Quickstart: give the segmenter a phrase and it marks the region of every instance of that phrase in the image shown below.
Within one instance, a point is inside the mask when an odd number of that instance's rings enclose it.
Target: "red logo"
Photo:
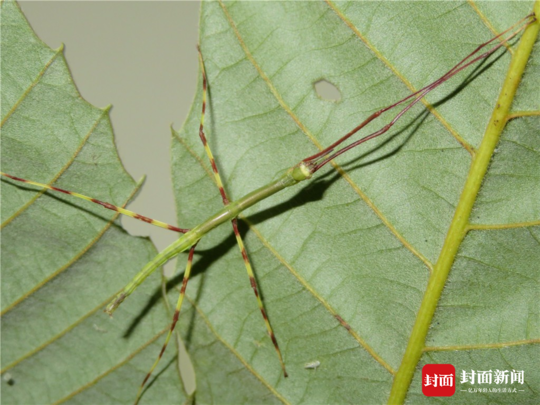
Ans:
[[[425,396],[445,396],[443,397],[452,396],[455,392],[455,369],[453,365],[449,364],[426,364],[422,370],[422,391]]]

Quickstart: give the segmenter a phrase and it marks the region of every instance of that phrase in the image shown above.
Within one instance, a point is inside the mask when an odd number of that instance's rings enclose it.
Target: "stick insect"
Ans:
[[[51,186],[19,178],[10,174],[2,173],[6,178],[85,199],[101,205],[106,208],[164,228],[185,234],[145,266],[132,282],[107,305],[106,312],[111,313],[154,271],[165,262],[183,251],[189,250],[188,259],[183,281],[173,320],[165,342],[159,355],[144,379],[138,392],[136,402],[140,399],[140,395],[166,348],[177,321],[190,275],[195,249],[199,240],[216,227],[226,222],[231,222],[236,239],[241,252],[258,305],[277,354],[285,378],[287,373],[281,352],[259,295],[250,262],[238,228],[237,217],[242,211],[284,189],[310,179],[316,172],[342,154],[369,140],[385,134],[408,111],[426,95],[453,76],[469,66],[488,57],[524,28],[529,23],[533,21],[532,17],[527,17],[518,24],[480,46],[439,79],[399,101],[372,114],[343,137],[321,151],[302,160],[272,182],[235,201],[230,201],[222,181],[214,158],[204,132],[204,124],[207,89],[207,82],[202,55],[200,58],[201,72],[203,79],[203,101],[199,134],[209,160],[224,205],[223,209],[192,229],[181,228],[160,222],[129,211],[115,205]],[[344,142],[384,113],[408,102],[388,123],[379,129],[345,146]],[[485,50],[489,45],[493,46]]]

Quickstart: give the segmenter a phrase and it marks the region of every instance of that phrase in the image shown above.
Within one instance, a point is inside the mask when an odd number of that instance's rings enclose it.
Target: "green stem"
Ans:
[[[232,202],[200,224],[192,229],[170,245],[150,261],[134,278],[106,307],[105,312],[111,314],[124,300],[128,296],[151,274],[158,268],[168,261],[189,248],[199,241],[203,236],[218,226],[235,218],[243,211],[255,204],[286,188],[297,184],[300,182],[311,178],[312,173],[303,162],[289,169],[279,178],[264,186],[249,193],[243,197],[237,200]]]
[[[526,28],[518,48],[513,58],[506,78],[480,147],[474,159],[441,253],[429,280],[401,365],[395,377],[388,402],[390,404],[402,404],[404,401],[425,345],[427,333],[451,268],[459,248],[467,232],[468,223],[470,214],[500,135],[505,126],[511,105],[540,28],[540,21],[535,21]],[[540,0],[536,0],[534,8],[535,15],[540,16]]]

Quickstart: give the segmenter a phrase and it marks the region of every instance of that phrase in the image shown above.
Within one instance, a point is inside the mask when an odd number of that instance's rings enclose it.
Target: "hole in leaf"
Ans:
[[[324,79],[322,79],[314,83],[314,87],[317,94],[321,99],[328,101],[337,102],[341,100],[341,94],[338,88],[334,84]]]

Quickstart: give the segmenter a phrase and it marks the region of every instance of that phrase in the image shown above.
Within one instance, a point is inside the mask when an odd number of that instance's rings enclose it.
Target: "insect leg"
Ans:
[[[258,305],[265,323],[268,332],[276,351],[285,377],[287,377],[287,373],[281,352],[276,338],[270,323],[265,309],[259,293],[256,281],[250,261],[244,244],[238,228],[237,218],[231,220],[234,232],[249,278],[250,283],[257,300]],[[206,107],[207,85],[207,79],[203,60],[200,48],[198,48],[199,54],[199,59],[203,82],[203,88],[202,111],[199,131],[199,135],[204,147],[206,153],[211,164],[215,180],[220,192],[224,205],[228,205],[230,201],[225,190],[222,180],[217,167],[215,159],[209,146],[204,131],[204,122]]]

